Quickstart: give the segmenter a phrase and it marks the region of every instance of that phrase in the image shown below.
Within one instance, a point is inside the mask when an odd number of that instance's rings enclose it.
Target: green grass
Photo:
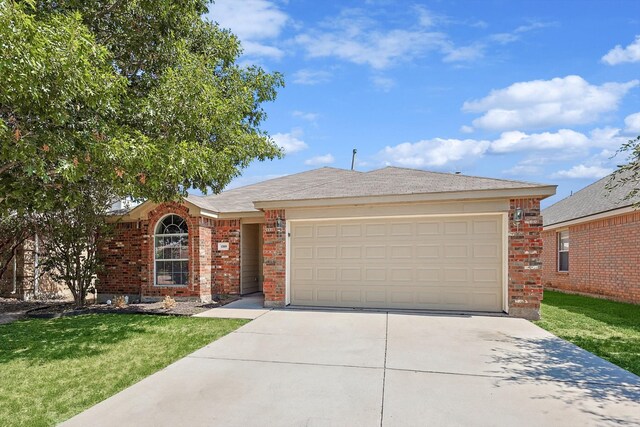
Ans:
[[[571,295],[545,290],[541,313],[542,318],[536,324],[550,332],[621,367],[640,376],[640,305],[628,304],[575,295]]]
[[[67,419],[170,364],[174,361],[245,324],[246,320],[106,314],[69,317],[52,320],[26,320],[0,326],[0,426],[47,426],[54,425]]]

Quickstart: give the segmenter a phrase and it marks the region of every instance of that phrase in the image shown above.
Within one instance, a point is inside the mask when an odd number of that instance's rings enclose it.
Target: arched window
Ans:
[[[184,286],[188,284],[188,229],[186,221],[178,215],[173,214],[165,216],[157,225],[155,232],[155,285],[160,286]]]

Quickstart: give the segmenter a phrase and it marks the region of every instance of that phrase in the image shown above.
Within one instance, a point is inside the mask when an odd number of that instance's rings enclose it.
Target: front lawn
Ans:
[[[0,326],[0,426],[48,426],[57,424],[88,408],[212,341],[217,339],[245,324],[246,320],[106,314],[69,317],[52,320],[26,320]]]
[[[640,306],[575,295],[570,295],[557,292],[545,291],[542,305],[541,318],[536,324],[552,333],[585,349],[619,366],[640,376]]]

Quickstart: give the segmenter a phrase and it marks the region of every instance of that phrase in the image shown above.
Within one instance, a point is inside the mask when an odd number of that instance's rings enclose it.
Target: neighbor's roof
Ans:
[[[268,194],[261,194],[253,201],[260,202],[303,200],[381,196],[443,193],[463,192],[483,190],[495,190],[549,188],[549,185],[527,182],[479,177],[457,174],[433,172],[413,169],[393,167],[388,167],[364,173],[347,174],[335,180],[329,180],[286,192],[275,192]]]
[[[621,208],[628,207],[635,203],[640,201],[640,195],[634,198],[626,200],[623,198],[632,190],[632,185],[628,183],[610,190],[606,188],[610,180],[612,175],[609,175],[566,198],[550,206],[542,211],[543,221],[543,226],[548,226],[560,223],[610,211]]]
[[[218,194],[206,196],[197,196],[191,195],[187,197],[188,201],[203,209],[218,212],[228,213],[257,211],[253,202],[265,198],[277,197],[304,189],[312,188],[327,182],[345,179],[349,176],[362,174],[362,172],[326,167],[285,176],[225,191]]]

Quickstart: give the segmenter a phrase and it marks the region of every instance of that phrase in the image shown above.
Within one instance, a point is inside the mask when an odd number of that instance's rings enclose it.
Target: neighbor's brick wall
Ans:
[[[0,281],[0,296],[3,297],[30,300],[35,298],[48,299],[61,299],[68,300],[73,298],[71,293],[65,283],[56,281],[48,274],[41,269],[36,270],[36,247],[35,238],[28,238],[16,251],[16,292],[13,294],[13,282],[14,274],[13,270],[14,262],[10,262],[7,270]],[[42,258],[42,245],[38,249]],[[36,282],[36,273],[38,277]]]
[[[210,244],[212,252],[212,258],[213,266],[212,270],[213,294],[240,294],[240,231],[241,223],[239,219],[233,219],[231,220],[216,220],[214,231],[211,235]],[[229,250],[223,251],[219,251],[217,245],[220,242],[229,242]]]
[[[534,198],[510,200],[508,250],[508,297],[509,315],[537,320],[540,316],[540,304],[543,295],[542,276],[541,266],[542,262],[543,244],[541,236],[542,226],[542,218],[540,214],[540,199]],[[522,221],[514,221],[513,216],[517,208],[523,208],[524,216]]]
[[[557,272],[557,230],[547,230],[543,232],[545,255],[543,267],[543,284],[547,287],[564,291],[592,295],[625,302],[640,303],[640,212],[632,212],[626,214],[575,225],[568,228],[570,245],[569,254],[569,273]]]
[[[285,210],[267,210],[265,213],[265,223],[263,227],[263,273],[264,279],[263,283],[264,303],[266,307],[281,307],[285,305],[286,264],[286,236],[287,232],[286,227],[285,214]],[[276,227],[276,220],[278,217],[283,221],[283,227],[279,228]]]
[[[16,265],[15,273],[16,279],[16,292],[13,294],[14,266],[13,260],[10,262],[7,269],[0,280],[0,297],[24,299],[25,295],[23,287],[24,277],[24,249],[22,244],[16,251],[15,259]]]

